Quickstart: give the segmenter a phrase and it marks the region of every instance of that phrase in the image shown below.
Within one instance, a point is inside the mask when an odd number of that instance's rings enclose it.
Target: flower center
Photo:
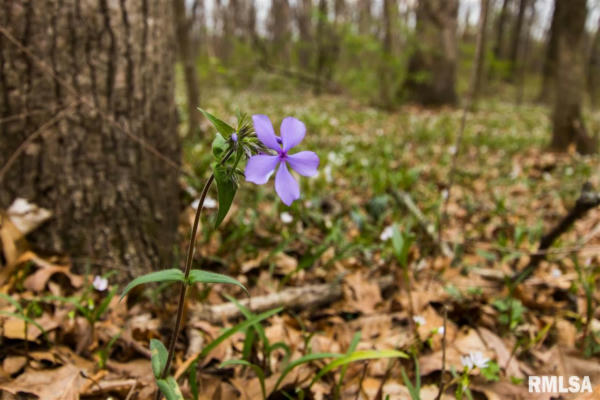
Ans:
[[[278,157],[279,155],[279,160],[281,161],[285,161],[287,157],[287,152],[283,150],[279,152]]]

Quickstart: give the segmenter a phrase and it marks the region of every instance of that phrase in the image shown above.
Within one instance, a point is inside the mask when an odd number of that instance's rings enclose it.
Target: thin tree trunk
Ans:
[[[458,0],[419,0],[417,14],[416,33],[419,40],[418,46],[410,59],[408,69],[408,76],[405,82],[403,89],[411,100],[423,105],[436,106],[456,103],[457,99],[455,88],[458,49],[456,37],[457,31]],[[400,97],[403,92],[399,92]]]
[[[523,24],[527,7],[528,0],[520,0],[519,4],[519,8],[518,12],[517,17],[513,31],[512,39],[509,56],[510,66],[510,80],[514,81],[516,76],[517,67],[519,52],[519,46],[521,45],[522,39]]]
[[[551,148],[558,151],[566,151],[570,145],[575,145],[578,152],[584,154],[595,153],[597,149],[597,141],[587,134],[582,115],[582,100],[584,92],[585,78],[583,54],[583,45],[587,12],[586,0],[571,0],[567,3],[561,4],[557,18],[557,24],[561,27],[558,36],[558,61],[556,79],[556,96],[553,117],[553,132]],[[563,0],[554,0],[557,4]]]
[[[479,29],[477,40],[476,54],[475,71],[473,89],[473,104],[475,104],[480,94],[482,86],[485,57],[486,38],[489,2],[489,0],[481,0],[480,8]]]
[[[554,2],[554,8],[550,30],[549,30],[546,50],[542,72],[542,86],[538,97],[538,101],[543,102],[549,102],[554,94],[558,52],[558,36],[560,28],[558,21],[558,17],[560,12],[561,2]]]
[[[183,68],[186,90],[188,114],[188,131],[187,135],[190,137],[199,130],[199,114],[198,110],[200,98],[199,87],[195,59],[196,52],[194,50],[190,35],[192,21],[187,17],[185,0],[173,0],[175,32],[177,40],[177,46],[180,60],[182,64]]]
[[[358,0],[358,27],[360,35],[366,35],[370,33],[372,16],[371,9],[371,0]]]
[[[498,18],[496,32],[496,38],[493,50],[494,58],[498,60],[504,58],[504,49],[505,29],[508,16],[509,7],[512,0],[503,0],[501,11]]]
[[[397,16],[397,5],[395,0],[384,0],[382,13],[384,30],[383,41],[383,57],[380,68],[380,99],[381,105],[385,108],[391,108],[393,101],[392,74],[390,63],[393,49],[393,22]]]
[[[311,63],[311,58],[313,46],[312,43],[313,38],[312,15],[312,0],[302,0],[297,2],[295,10],[295,16],[299,34],[299,57],[300,67],[305,71],[309,70]]]
[[[525,32],[520,49],[519,61],[518,62],[516,75],[516,103],[521,104],[524,96],[525,80],[527,71],[529,56],[529,50],[531,39],[531,28],[533,25],[535,18],[535,0],[531,0],[530,5],[531,11],[526,26]]]
[[[177,231],[179,208],[178,181],[180,152],[173,95],[173,62],[172,7],[169,1],[126,0],[86,2],[70,0],[60,2],[4,1],[0,8],[0,109],[3,117],[22,116],[0,124],[0,166],[5,167],[8,159],[26,142],[24,151],[0,177],[0,210],[19,197],[52,211],[54,217],[29,237],[34,247],[42,252],[67,254],[73,258],[75,270],[82,273],[88,264],[92,273],[101,273],[113,269],[119,270],[114,280],[125,282],[138,275],[170,264]]]

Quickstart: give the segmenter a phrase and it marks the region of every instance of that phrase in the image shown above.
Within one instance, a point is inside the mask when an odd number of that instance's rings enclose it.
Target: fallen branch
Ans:
[[[547,251],[552,245],[556,239],[569,229],[572,224],[584,216],[590,210],[600,205],[600,193],[594,192],[591,184],[586,182],[583,186],[581,193],[574,206],[560,222],[548,233],[542,237],[537,251],[532,255],[528,264],[521,272],[515,274],[512,279],[514,284],[518,284],[522,282],[532,275],[539,265],[546,257]]]
[[[254,312],[258,313],[281,306],[290,309],[300,310],[312,309],[332,303],[342,298],[343,294],[342,282],[338,282],[331,284],[319,284],[287,289],[283,291],[249,299],[240,300],[241,304],[249,308]],[[196,311],[192,311],[191,320],[192,323],[199,320],[214,323],[226,320],[234,319],[243,315],[234,303],[225,303],[202,308]],[[395,280],[393,276],[386,276],[376,280],[381,291],[384,291],[394,286]]]
[[[433,224],[429,222],[421,211],[413,201],[409,193],[403,191],[391,190],[391,194],[398,203],[405,206],[413,215],[421,225],[427,234],[437,246],[439,251],[446,257],[453,257],[453,253],[448,244],[436,235],[436,230]]]

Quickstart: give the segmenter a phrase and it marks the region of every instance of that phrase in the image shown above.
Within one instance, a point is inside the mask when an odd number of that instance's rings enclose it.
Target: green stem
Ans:
[[[161,379],[166,378],[174,356],[176,343],[182,324],[185,300],[188,287],[187,280],[191,270],[195,247],[194,246],[203,205],[209,189],[214,180],[214,173],[211,174],[204,186],[201,193],[198,206],[196,212],[187,254],[184,272],[185,279],[180,285],[180,293],[177,312],[175,328],[170,338],[167,361],[161,375]],[[234,152],[234,148],[230,148],[219,164],[224,164]],[[155,396],[156,400],[160,399],[160,389]]]

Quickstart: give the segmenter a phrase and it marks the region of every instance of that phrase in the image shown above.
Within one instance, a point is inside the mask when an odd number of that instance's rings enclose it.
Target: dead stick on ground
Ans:
[[[446,360],[446,346],[447,324],[447,309],[444,305],[444,309],[443,330],[444,328],[442,339],[442,364],[440,378],[439,389],[437,397],[436,395],[436,400],[440,400],[443,393],[445,389],[444,381],[444,377]]]
[[[585,182],[580,195],[572,209],[565,216],[551,231],[542,237],[537,252],[532,255],[528,264],[521,272],[515,274],[512,279],[513,284],[518,284],[522,282],[532,275],[539,265],[546,257],[546,250],[553,244],[555,240],[569,229],[573,223],[584,216],[590,210],[600,205],[600,193],[594,192],[591,184]]]
[[[253,312],[262,312],[280,306],[293,309],[309,309],[332,303],[342,298],[343,294],[342,282],[331,284],[319,284],[287,289],[280,292],[254,298],[241,300],[238,302],[247,307],[251,304]],[[207,321],[213,323],[237,318],[243,315],[235,304],[231,303],[226,303],[202,308],[191,313],[191,321]],[[395,285],[395,279],[391,276],[386,276],[376,280],[381,291],[385,291]]]

